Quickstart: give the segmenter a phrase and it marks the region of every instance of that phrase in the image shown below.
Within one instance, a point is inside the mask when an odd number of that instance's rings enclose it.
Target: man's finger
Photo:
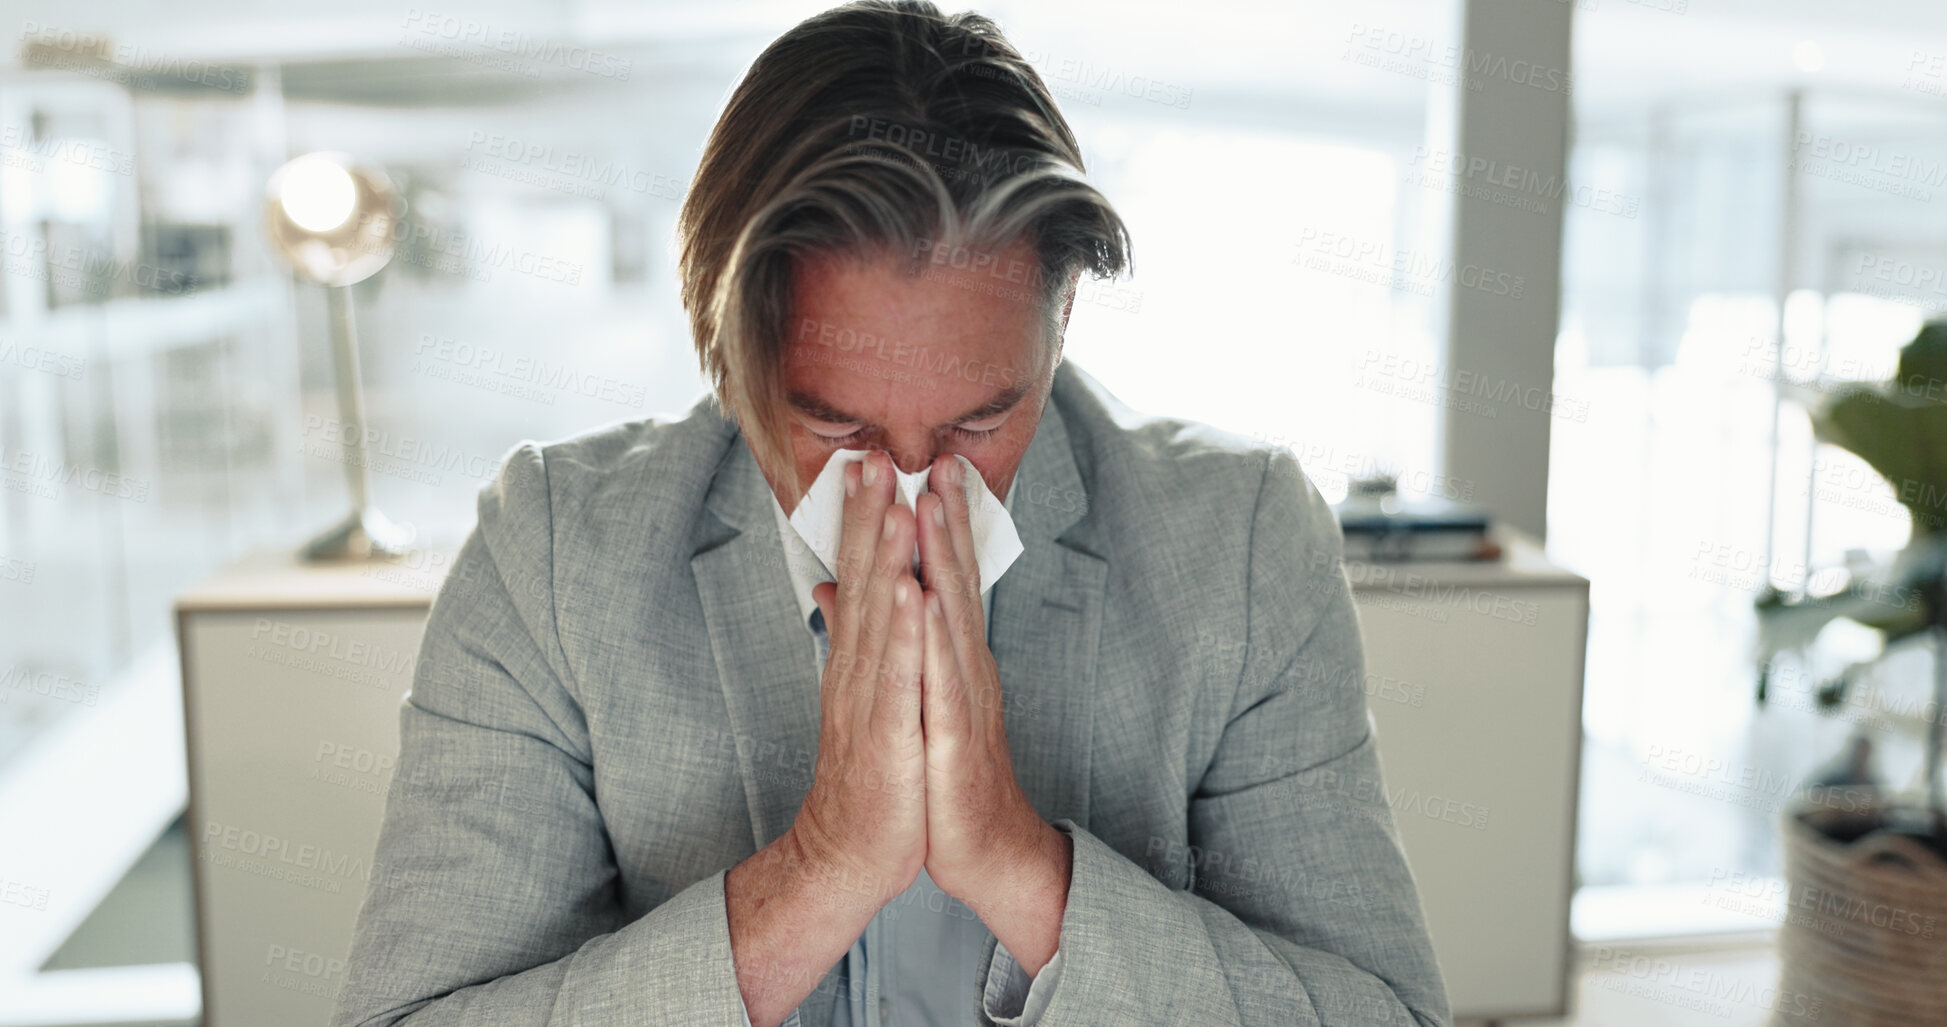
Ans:
[[[859,606],[873,587],[871,570],[880,547],[885,508],[892,503],[892,480],[878,461],[885,459],[878,451],[871,451],[865,459],[849,464],[844,471],[847,494],[844,504],[838,564],[834,571],[838,582],[837,623],[826,620],[833,647],[851,647],[857,645],[860,629],[856,614],[860,614]],[[867,485],[864,480],[867,469],[873,471],[873,482]]]
[[[969,591],[977,598],[980,592],[979,574],[972,534],[965,478],[968,469],[956,456],[948,455],[947,463],[946,487],[938,492],[945,505],[945,518],[957,562],[956,566],[963,576],[960,587]]]
[[[967,738],[971,718],[966,701],[964,681],[950,637],[951,633],[939,592],[928,590],[925,595],[925,631],[922,693],[923,709],[923,724],[931,758],[938,746],[955,744]]]
[[[923,597],[919,584],[909,576],[893,585],[888,638],[876,680],[878,693],[870,711],[870,729],[880,737],[902,740],[908,745],[923,744],[920,723],[920,691],[923,662],[923,624],[920,611]],[[898,755],[913,755],[903,747]]]
[[[919,543],[923,584],[929,589],[948,588],[957,574],[957,559],[951,551],[952,539],[944,524],[944,507],[939,495],[929,491],[918,496],[915,501],[915,517],[919,532]]]
[[[892,669],[889,665],[893,622],[897,611],[896,590],[901,585],[907,586],[909,602],[917,606],[917,583],[910,572],[910,554],[914,546],[912,516],[903,507],[890,506],[884,510],[865,594],[852,611],[859,618],[855,656],[861,669],[882,685]],[[882,691],[874,690],[866,701],[860,703],[863,716]],[[917,674],[918,662],[915,656],[913,671]]]
[[[977,599],[977,582],[971,590],[976,599],[970,606],[967,600],[969,580],[959,568],[960,562],[953,550],[954,541],[950,529],[939,523],[947,517],[941,497],[930,492],[919,497],[923,505],[921,531],[923,564],[927,577],[927,587],[931,593],[940,596],[946,622],[940,633],[949,639],[956,658],[965,659],[972,654],[971,642],[975,639],[985,642],[984,623]]]

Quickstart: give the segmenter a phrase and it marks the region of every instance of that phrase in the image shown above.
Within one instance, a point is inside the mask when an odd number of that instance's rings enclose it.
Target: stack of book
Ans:
[[[1499,548],[1489,537],[1489,517],[1483,509],[1437,497],[1403,498],[1383,483],[1356,482],[1348,498],[1334,506],[1345,538],[1345,560],[1361,562],[1397,561],[1401,560],[1442,561],[1486,559],[1498,556]]]

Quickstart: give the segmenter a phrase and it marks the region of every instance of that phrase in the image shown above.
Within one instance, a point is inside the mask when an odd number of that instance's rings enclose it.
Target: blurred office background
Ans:
[[[1571,96],[1566,182],[1454,151],[1461,0],[1100,4],[998,1],[984,5],[1042,72],[1081,139],[1091,175],[1131,225],[1137,274],[1082,287],[1066,353],[1136,409],[1190,417],[1293,448],[1330,499],[1361,475],[1397,473],[1403,491],[1499,506],[1500,494],[1446,445],[1457,421],[1532,424],[1541,385],[1546,463],[1516,468],[1546,494],[1507,516],[1543,539],[1548,559],[1592,582],[1583,698],[1574,932],[1586,942],[1763,935],[1778,924],[1711,900],[1723,880],[1779,876],[1778,802],[1751,781],[1802,780],[1857,724],[1812,714],[1803,686],[1761,709],[1753,703],[1754,596],[1766,585],[1803,590],[1813,570],[1907,541],[1906,515],[1852,456],[1812,440],[1804,413],[1775,383],[1886,378],[1899,348],[1947,298],[1947,7],[1910,0],[1837,5],[1796,0],[1533,0],[1529,7],[1573,14],[1573,58],[1543,90]],[[370,423],[386,435],[371,463],[375,500],[434,552],[471,526],[474,496],[513,444],[689,407],[703,392],[676,293],[671,225],[724,95],[759,48],[822,3],[501,3],[438,11],[391,3],[26,3],[0,28],[0,644],[0,920],[22,965],[0,966],[0,1023],[110,1022],[102,1011],[52,1015],[56,971],[108,966],[128,1023],[196,1015],[180,737],[158,740],[152,716],[180,694],[172,603],[184,590],[247,553],[300,544],[346,506],[322,293],[292,280],[263,238],[263,183],[274,167],[307,150],[345,150],[385,166],[406,196],[406,228],[391,267],[354,289]],[[1456,286],[1559,313],[1551,369],[1483,396],[1455,386],[1448,317]],[[1477,268],[1452,252],[1454,199],[1465,193],[1563,228],[1555,267]],[[7,987],[37,976],[36,1019],[8,1018]],[[72,877],[23,879],[14,866],[57,851]],[[1919,752],[1894,741],[1884,752],[1894,778],[1911,779]],[[1869,643],[1838,631],[1818,658],[1843,661]],[[102,978],[75,977],[73,1010],[100,1003]],[[407,584],[431,591],[438,569],[405,563]],[[1682,769],[1692,764],[1740,768],[1729,783]]]

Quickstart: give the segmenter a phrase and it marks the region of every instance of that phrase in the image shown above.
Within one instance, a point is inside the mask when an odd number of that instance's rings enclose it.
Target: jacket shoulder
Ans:
[[[601,426],[557,441],[519,443],[505,456],[499,475],[480,493],[479,530],[488,537],[551,536],[557,555],[604,552],[603,545],[622,532],[635,549],[648,537],[687,532],[730,441],[735,438],[735,425],[721,413],[713,396],[705,396],[683,415],[659,415]]]

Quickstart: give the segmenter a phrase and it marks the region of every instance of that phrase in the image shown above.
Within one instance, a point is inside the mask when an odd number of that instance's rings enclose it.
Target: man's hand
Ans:
[[[891,458],[876,452],[846,468],[846,497],[836,584],[822,583],[812,591],[826,622],[830,647],[821,683],[821,725],[815,778],[791,828],[726,873],[724,884],[727,922],[741,999],[753,1026],[772,1027],[786,1019],[854,942],[880,908],[915,881],[926,858],[925,749],[919,718],[923,594],[910,568],[916,530],[912,513],[895,504]]]
[[[791,831],[814,867],[830,874],[840,894],[869,899],[874,912],[917,879],[926,857],[925,750],[920,718],[922,591],[910,568],[914,539],[914,515],[896,503],[891,458],[875,450],[845,469],[846,492],[836,584],[822,583],[812,591],[826,622],[829,649],[821,685],[821,726],[814,780]]]
[[[972,908],[1029,975],[1036,974],[1056,950],[1071,868],[1070,839],[1041,818],[1015,779],[1005,730],[1004,707],[997,666],[988,644],[968,506],[958,458],[947,454],[934,462],[928,490],[916,500],[921,566],[926,586],[923,697],[927,840],[925,866],[934,883]]]

